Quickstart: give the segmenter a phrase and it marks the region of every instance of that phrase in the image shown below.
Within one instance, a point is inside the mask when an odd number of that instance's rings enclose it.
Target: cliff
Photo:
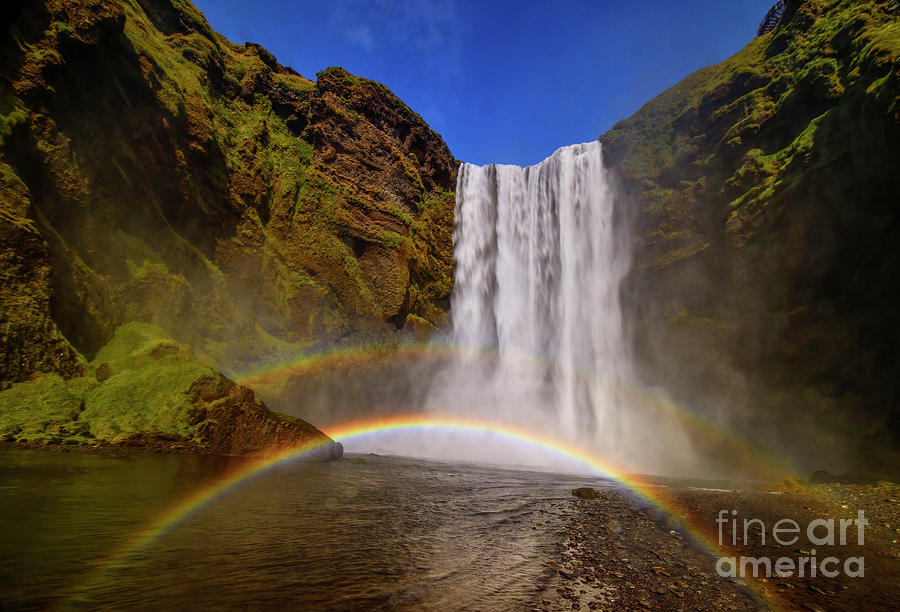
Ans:
[[[256,362],[314,349],[318,344],[393,339],[403,328],[420,330],[445,323],[451,280],[453,190],[456,164],[440,137],[385,87],[332,67],[311,81],[282,65],[259,44],[236,45],[213,32],[197,9],[184,0],[14,2],[4,10],[10,24],[0,59],[0,377],[4,387],[51,380],[77,386],[94,377],[98,359],[123,325],[135,322],[154,326],[201,362],[230,372]]]
[[[893,268],[900,259],[897,205],[900,188],[900,25],[897,4],[889,1],[808,0],[789,2],[779,25],[728,60],[696,72],[602,136],[608,163],[620,178],[619,189],[633,237],[633,269],[624,294],[644,380],[666,386],[676,399],[702,415],[794,460],[801,469],[820,467],[881,472],[897,470],[900,426],[897,392],[900,282]]]
[[[259,450],[267,441],[312,435],[305,424],[278,416],[216,371],[245,372],[262,363],[287,365],[322,348],[420,338],[447,322],[452,276],[453,191],[457,164],[438,134],[383,86],[332,67],[308,81],[253,42],[238,46],[214,33],[199,12],[186,0],[52,0],[4,6],[9,33],[0,53],[0,404],[0,430],[7,439],[91,441],[175,436],[172,442],[225,452]],[[623,229],[632,235],[632,271],[623,290],[640,374],[698,415],[795,461],[798,468],[898,473],[899,287],[893,267],[900,258],[900,229],[897,224],[900,30],[897,4],[888,0],[793,0],[778,26],[723,63],[696,72],[602,136],[606,161],[619,181]],[[432,370],[378,351],[321,374],[294,373],[256,390],[286,409],[324,419],[416,398]],[[128,406],[139,377],[152,392]]]

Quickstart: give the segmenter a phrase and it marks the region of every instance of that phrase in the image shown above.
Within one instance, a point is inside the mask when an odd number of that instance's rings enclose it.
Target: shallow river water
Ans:
[[[169,511],[241,466],[239,459],[182,455],[135,455],[119,456],[0,450],[0,609],[58,608],[229,609],[517,609],[535,600],[537,588],[548,578],[545,563],[557,557],[564,507],[574,486],[603,486],[603,482],[589,478],[394,457],[365,456],[362,463],[345,460],[324,464],[293,463],[272,468],[230,490],[155,537],[142,541],[139,536]]]

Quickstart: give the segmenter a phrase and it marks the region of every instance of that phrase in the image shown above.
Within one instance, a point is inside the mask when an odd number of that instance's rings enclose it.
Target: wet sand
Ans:
[[[595,499],[571,499],[567,527],[559,535],[563,551],[557,563],[548,564],[554,578],[539,591],[534,610],[744,610],[767,609],[808,610],[897,610],[900,603],[900,485],[884,483],[880,485],[841,485],[717,486],[720,490],[673,485],[661,490],[688,529],[624,489],[599,490]],[[721,577],[715,564],[721,556],[769,557],[773,563],[781,557],[798,558],[811,555],[814,549],[818,567],[830,555],[840,560],[827,565],[827,570],[840,570],[836,577],[811,576],[807,563],[804,578],[796,572],[790,577],[773,576],[752,578],[752,566],[748,566],[745,578]],[[733,545],[731,523],[722,524],[722,547],[714,554],[705,550],[689,530],[698,528],[717,545],[720,510],[737,510],[737,546]],[[806,528],[813,519],[835,519],[835,545],[814,545],[807,539]],[[781,519],[795,520],[801,530],[797,543],[781,546],[772,537],[772,527]],[[848,525],[846,545],[839,544],[840,519],[856,519],[860,509],[865,513],[864,544],[858,545],[856,524]],[[864,577],[848,577],[842,564],[849,557],[863,557]],[[767,527],[765,546],[755,523],[750,524],[746,544],[743,540],[743,520],[756,518]],[[827,537],[826,527],[816,527],[816,537]],[[790,541],[792,535],[781,532],[781,541]]]

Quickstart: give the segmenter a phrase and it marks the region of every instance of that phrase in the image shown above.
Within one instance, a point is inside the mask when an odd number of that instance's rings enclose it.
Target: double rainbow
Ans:
[[[396,346],[379,344],[332,348],[321,352],[297,354],[259,364],[251,369],[232,373],[232,377],[240,384],[256,389],[268,388],[275,393],[283,385],[325,372],[356,372],[361,368],[406,362],[417,363],[427,360],[463,360],[488,366],[502,360],[499,352],[492,348],[432,341],[427,343],[403,343]],[[646,407],[667,418],[703,444],[716,449],[724,456],[728,456],[732,465],[742,467],[746,472],[766,480],[779,481],[795,475],[792,469],[784,464],[783,460],[759,445],[735,435],[719,424],[686,406],[638,385],[624,386],[622,390],[633,404]],[[557,366],[546,358],[514,350],[511,358],[524,365],[551,371]],[[492,423],[496,430],[517,431],[519,440],[529,440],[534,434],[523,429],[516,429],[500,423]],[[384,419],[352,421],[332,428],[337,432],[350,425],[379,422]],[[462,424],[467,419],[429,416],[442,422],[455,421]],[[548,437],[543,437],[545,447],[563,446]],[[592,378],[596,373],[576,370],[576,377]],[[405,406],[391,406],[393,412],[403,412]],[[399,416],[387,419],[391,424],[407,417]],[[444,413],[443,406],[438,406],[431,412]],[[352,437],[366,434],[353,432]],[[477,426],[468,429],[485,429]]]
[[[326,434],[336,441],[349,441],[381,433],[413,430],[423,432],[436,431],[456,433],[489,433],[503,440],[540,449],[583,464],[592,475],[615,480],[664,512],[698,545],[713,556],[727,556],[718,546],[716,540],[706,531],[710,526],[697,524],[689,519],[689,514],[666,494],[666,488],[641,476],[628,473],[620,467],[592,452],[542,434],[506,424],[463,417],[431,414],[413,414],[362,419],[324,428]],[[231,473],[180,501],[143,528],[134,539],[112,556],[94,576],[77,591],[84,592],[95,586],[110,569],[126,564],[140,552],[204,508],[274,467],[293,461],[301,460],[331,441],[320,440],[306,445],[278,452],[265,458],[252,461],[237,468]],[[754,593],[763,601],[773,604],[771,596],[755,584],[750,583]]]

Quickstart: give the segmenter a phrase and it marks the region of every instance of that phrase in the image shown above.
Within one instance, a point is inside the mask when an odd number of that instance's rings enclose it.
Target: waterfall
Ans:
[[[538,165],[523,168],[509,165],[461,165],[457,183],[454,238],[455,284],[451,298],[454,342],[461,350],[455,364],[440,382],[439,401],[443,406],[539,428],[613,452],[622,435],[623,388],[630,374],[630,360],[624,339],[619,287],[629,265],[627,250],[615,233],[613,201],[602,162],[600,142],[564,146]]]

